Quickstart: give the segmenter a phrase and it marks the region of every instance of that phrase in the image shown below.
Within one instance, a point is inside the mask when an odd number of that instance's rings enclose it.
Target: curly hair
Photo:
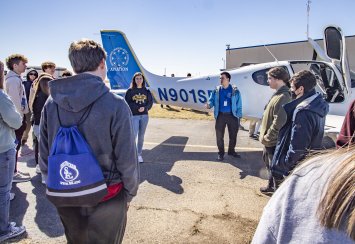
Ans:
[[[22,61],[26,63],[28,62],[28,60],[24,55],[18,54],[13,54],[6,58],[6,65],[8,69],[12,71],[13,69],[13,65],[15,64],[19,64],[21,60]]]

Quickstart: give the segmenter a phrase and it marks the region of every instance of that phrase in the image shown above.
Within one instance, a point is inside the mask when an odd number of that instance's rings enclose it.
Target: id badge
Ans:
[[[223,107],[224,106],[228,106],[227,99],[226,101],[225,99]]]

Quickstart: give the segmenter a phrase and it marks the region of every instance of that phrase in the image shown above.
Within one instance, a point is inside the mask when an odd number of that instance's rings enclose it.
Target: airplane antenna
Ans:
[[[311,0],[307,0],[307,41],[309,37],[309,20],[310,8]]]
[[[277,58],[273,55],[273,53],[269,50],[265,44],[263,44],[263,45],[270,54],[274,59],[277,63],[278,62]]]

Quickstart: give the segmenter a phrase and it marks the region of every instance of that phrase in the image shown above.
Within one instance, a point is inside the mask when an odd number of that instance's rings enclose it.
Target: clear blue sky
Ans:
[[[0,60],[4,61],[7,56],[13,53],[21,53],[28,57],[30,65],[40,65],[42,61],[51,60],[59,66],[71,69],[67,56],[67,51],[71,41],[86,38],[93,39],[101,43],[99,32],[102,29],[114,29],[124,31],[142,64],[148,71],[162,75],[165,67],[167,75],[174,73],[179,76],[185,76],[187,72],[204,75],[218,72],[223,66],[222,58],[225,58],[226,44],[230,44],[232,48],[255,45],[302,40],[306,40],[306,0],[191,0],[122,0],[84,1],[66,0],[56,1],[34,0],[1,0],[0,24],[1,30]],[[312,0],[310,16],[310,37],[315,38],[321,38],[323,28],[329,24],[335,24],[341,27],[346,35],[355,35],[355,0]]]

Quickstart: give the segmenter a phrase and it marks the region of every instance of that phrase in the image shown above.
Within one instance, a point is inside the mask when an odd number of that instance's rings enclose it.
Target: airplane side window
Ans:
[[[253,77],[254,82],[260,85],[269,86],[268,81],[268,77],[267,75],[268,71],[272,68],[269,68],[261,70],[254,72],[252,75],[252,79]],[[281,67],[284,68],[288,73],[288,71],[287,67],[283,67],[285,66]]]
[[[267,71],[268,73],[269,69],[263,69],[265,70],[261,70],[253,73],[252,76],[252,77],[254,81],[255,82],[260,85],[269,86],[267,78]]]

